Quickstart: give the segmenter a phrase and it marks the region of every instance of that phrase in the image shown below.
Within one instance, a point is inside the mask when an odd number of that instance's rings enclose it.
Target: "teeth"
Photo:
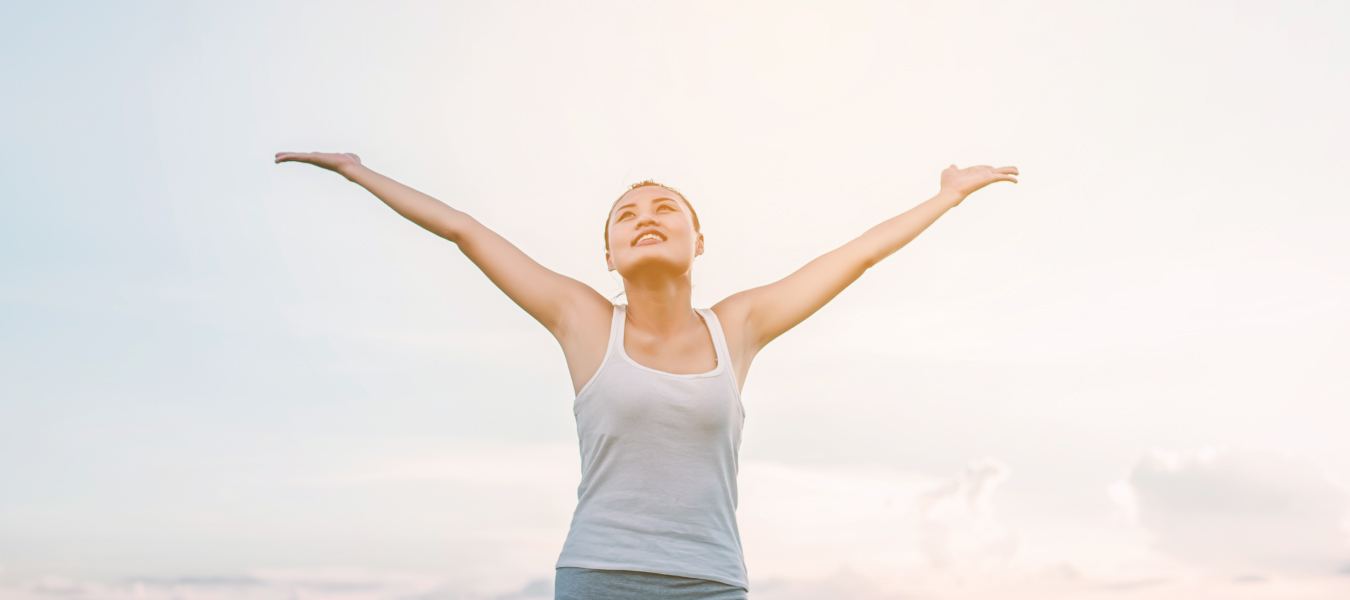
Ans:
[[[649,233],[639,238],[638,242],[648,239],[653,239],[660,240],[659,236],[653,233]]]

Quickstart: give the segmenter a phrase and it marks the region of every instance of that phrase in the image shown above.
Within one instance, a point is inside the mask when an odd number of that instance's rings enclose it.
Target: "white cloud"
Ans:
[[[806,595],[817,589],[888,588],[902,571],[908,581],[921,574],[966,577],[987,573],[1010,560],[1017,549],[1017,535],[995,521],[993,505],[995,489],[1008,477],[1009,470],[994,460],[979,460],[947,480],[881,467],[808,467],[753,461],[742,464],[739,519],[752,581],[762,582],[770,589],[790,590],[800,582]]]
[[[1305,458],[1262,449],[1236,449],[1174,453],[1155,451],[1141,458],[1122,482],[1113,487],[1113,495],[1128,509],[1135,524],[1152,536],[1152,546],[1161,552],[1194,564],[1265,573],[1274,572],[1338,572],[1350,567],[1350,539],[1346,520],[1350,513],[1350,491],[1330,479],[1316,464]]]
[[[753,460],[742,462],[739,480],[740,496],[738,519],[752,582],[776,579],[825,578],[843,568],[870,575],[889,571],[897,565],[917,566],[922,562],[914,546],[916,515],[914,498],[941,482],[933,478],[879,466],[855,467],[811,467]]]
[[[1138,578],[1106,581],[1060,575],[1038,576],[1019,572],[967,581],[936,575],[931,571],[898,569],[885,576],[865,575],[847,568],[821,577],[781,578],[752,582],[752,596],[757,600],[890,600],[919,597],[958,600],[1072,598],[1076,600],[1187,600],[1195,598],[1223,598],[1235,600],[1321,600],[1345,598],[1350,590],[1350,579],[1245,578],[1233,579]],[[0,585],[0,600],[245,600],[546,600],[553,597],[550,577],[524,579],[492,589],[471,589],[455,583],[452,578],[396,572],[327,569],[306,571],[256,571],[237,576],[161,578],[129,578],[108,583],[49,578]]]
[[[923,493],[917,498],[920,520],[918,544],[929,562],[933,567],[959,569],[978,568],[987,563],[1003,563],[1012,557],[1017,548],[1017,535],[997,524],[993,517],[992,499],[995,489],[1011,474],[1007,468],[992,460],[974,461],[961,473],[937,488]]]
[[[315,570],[261,570],[234,576],[178,577],[174,578],[134,578],[113,582],[95,582],[45,578],[15,585],[0,586],[0,600],[34,600],[56,598],[79,600],[387,600],[395,599],[456,600],[546,600],[553,597],[552,580],[546,577],[501,586],[497,590],[465,588],[448,578],[425,574],[357,569],[319,569]]]
[[[955,599],[1061,598],[1171,600],[1201,597],[1320,599],[1350,591],[1350,577],[1245,570],[1242,577],[1198,573],[1175,562],[1109,569],[1066,562],[1034,565],[1016,557],[1018,537],[996,518],[999,487],[1009,478],[1009,468],[985,458],[945,480],[883,467],[810,467],[758,461],[742,463],[740,519],[751,569],[752,593],[759,600],[885,600],[916,597]],[[548,568],[566,527],[556,518],[539,523],[531,533],[539,546],[516,556],[496,544],[477,545],[479,563],[448,558],[443,571],[401,572],[341,568],[245,570],[238,575],[84,581],[69,579],[34,579],[0,584],[0,600],[168,600],[172,598],[263,600],[381,600],[386,599],[545,600],[553,595]],[[1251,515],[1250,507],[1272,506],[1269,498],[1288,498],[1275,523],[1306,537],[1327,519],[1318,494],[1344,499],[1344,492],[1326,482],[1308,462],[1269,452],[1239,452],[1147,455],[1116,490],[1135,505],[1137,522],[1164,541],[1190,540],[1195,532],[1182,526],[1159,530],[1159,524],[1196,510],[1231,513],[1229,521]],[[336,490],[347,487],[416,485],[419,494],[444,485],[504,502],[495,489],[513,488],[522,501],[555,513],[570,508],[570,499],[555,497],[575,483],[576,458],[570,445],[475,443],[409,446],[314,477],[308,483]],[[501,534],[502,523],[521,519],[523,504],[505,502],[499,514],[480,513],[457,537],[474,540]],[[1250,531],[1241,530],[1227,542],[1245,546],[1251,542]],[[458,498],[480,512],[484,505],[470,498]],[[1257,529],[1269,533],[1270,522]]]

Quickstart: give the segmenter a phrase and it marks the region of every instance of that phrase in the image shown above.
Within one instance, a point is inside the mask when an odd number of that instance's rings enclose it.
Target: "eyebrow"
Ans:
[[[635,202],[631,202],[614,208],[616,213],[621,210],[635,206],[637,204]],[[676,204],[678,209],[678,203],[672,198],[664,197],[660,197],[653,200],[653,202],[668,201]]]

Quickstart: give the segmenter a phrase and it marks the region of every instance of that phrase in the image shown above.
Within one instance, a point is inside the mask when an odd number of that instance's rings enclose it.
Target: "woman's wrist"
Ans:
[[[958,205],[964,200],[967,195],[950,188],[942,187],[935,198],[939,198],[945,204],[950,208]]]
[[[370,169],[359,163],[343,165],[337,169],[338,173],[353,182],[358,183],[357,178],[366,173],[370,172]]]

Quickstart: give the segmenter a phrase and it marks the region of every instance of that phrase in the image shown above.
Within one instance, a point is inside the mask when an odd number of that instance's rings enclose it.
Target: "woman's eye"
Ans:
[[[633,213],[626,212],[621,214],[617,220],[620,221],[624,220],[632,216]]]

